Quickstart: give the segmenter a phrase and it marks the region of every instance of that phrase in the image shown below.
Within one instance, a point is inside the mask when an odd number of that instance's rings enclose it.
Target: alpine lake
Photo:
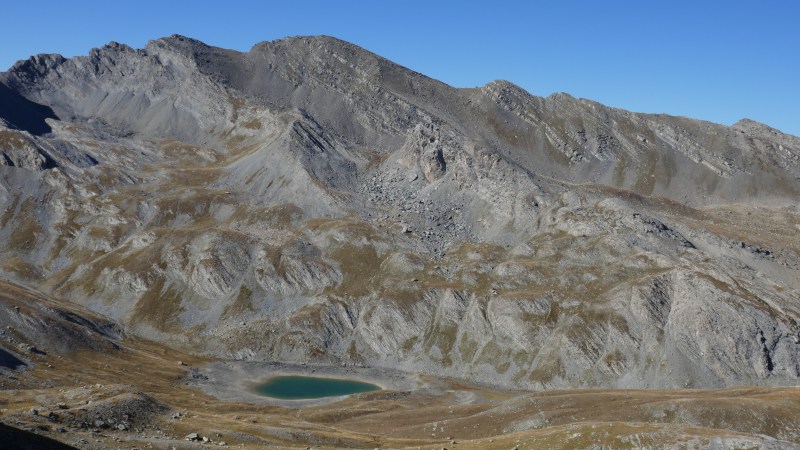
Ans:
[[[275,376],[255,388],[258,393],[264,396],[285,400],[296,400],[315,399],[348,395],[358,393],[377,391],[383,388],[373,384],[347,379],[300,376]]]

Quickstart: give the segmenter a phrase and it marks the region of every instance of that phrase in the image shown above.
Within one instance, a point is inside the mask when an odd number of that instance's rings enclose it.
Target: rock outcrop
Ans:
[[[182,36],[170,36],[136,50],[115,42],[76,59],[44,54],[19,63],[0,76],[0,275],[63,297],[119,322],[130,333],[223,358],[380,365],[518,387],[713,387],[746,384],[795,384],[800,376],[800,209],[800,139],[746,119],[731,127],[685,118],[628,112],[564,94],[537,98],[505,80],[472,89],[455,89],[344,42],[329,37],[303,37],[260,43],[245,53],[216,48]],[[5,368],[25,363],[24,355],[8,350],[0,358]]]

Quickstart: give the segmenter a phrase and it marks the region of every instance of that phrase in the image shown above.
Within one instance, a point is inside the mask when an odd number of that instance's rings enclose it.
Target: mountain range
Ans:
[[[630,112],[561,93],[540,98],[503,79],[475,88],[454,88],[332,37],[295,37],[255,44],[247,53],[218,48],[175,34],[137,49],[113,42],[84,56],[36,55],[0,74],[0,272],[9,290],[35,289],[38,295],[62,299],[84,319],[68,321],[57,340],[42,338],[43,328],[14,322],[10,308],[2,321],[24,341],[54,348],[108,348],[110,336],[152,341],[202,358],[381,368],[446,377],[507,389],[624,388],[723,388],[746,385],[797,385],[800,367],[800,139],[746,118],[731,127],[683,117]],[[29,362],[12,341],[0,341],[0,355],[6,368]],[[75,324],[89,327],[88,337],[71,338]]]

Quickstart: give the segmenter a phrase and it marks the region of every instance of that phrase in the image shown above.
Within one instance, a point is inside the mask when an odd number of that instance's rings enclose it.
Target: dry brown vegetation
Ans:
[[[427,378],[428,389],[401,393],[386,391],[354,395],[342,401],[314,407],[294,408],[218,400],[183,382],[191,367],[201,367],[208,360],[172,350],[154,343],[129,339],[121,349],[103,356],[87,351],[62,356],[39,356],[36,366],[19,375],[19,380],[0,379],[1,421],[16,427],[30,427],[48,436],[71,444],[85,438],[85,447],[100,448],[124,445],[188,448],[197,447],[181,438],[193,431],[241,448],[283,447],[348,448],[402,447],[487,449],[494,448],[586,448],[593,445],[620,448],[651,445],[661,446],[690,441],[701,447],[713,437],[750,437],[761,434],[800,443],[796,418],[800,411],[800,391],[796,388],[741,388],[721,390],[582,390],[535,392],[508,391],[467,385],[451,380]],[[71,428],[65,433],[57,433],[58,421],[44,418],[50,410],[66,418],[88,403],[121,402],[143,394],[166,406],[161,414],[138,426],[143,432],[104,431],[98,432]],[[41,411],[37,417],[30,414],[32,407]],[[181,413],[180,419],[169,418],[175,412]]]

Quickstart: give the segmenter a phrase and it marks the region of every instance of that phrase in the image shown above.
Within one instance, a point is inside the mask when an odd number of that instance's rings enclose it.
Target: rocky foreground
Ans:
[[[349,44],[329,37],[303,37],[260,43],[245,53],[216,48],[182,36],[170,36],[136,50],[114,42],[81,58],[37,55],[0,74],[0,272],[11,298],[28,298],[0,316],[5,331],[0,336],[3,383],[29,383],[28,373],[50,373],[37,359],[76,352],[104,354],[133,340],[190,358],[383,368],[457,379],[491,389],[726,388],[745,386],[796,386],[800,370],[800,139],[746,119],[730,127],[686,118],[628,112],[564,94],[536,97],[508,82],[496,81],[479,88],[455,89]],[[737,429],[797,442],[797,431],[753,431],[737,419],[707,427]],[[687,412],[676,418],[665,413],[653,420],[686,425]],[[793,390],[749,390],[768,397]],[[155,418],[169,402],[162,399],[153,402]],[[69,312],[53,313],[52,301]]]
[[[90,311],[17,285],[0,283],[0,307],[17,319],[3,327],[4,346],[16,355],[16,365],[0,364],[0,441],[5,448],[58,449],[78,447],[83,449],[312,448],[538,449],[545,448],[800,448],[800,391],[796,388],[752,387],[709,390],[635,390],[615,389],[523,391],[472,385],[456,380],[371,368],[291,365],[240,361],[212,361],[122,334]],[[278,402],[235,389],[249,378],[289,372],[360,378],[380,382],[387,390],[315,402]],[[58,341],[40,331],[46,327],[62,331]],[[60,350],[59,345],[70,346],[70,351]]]

